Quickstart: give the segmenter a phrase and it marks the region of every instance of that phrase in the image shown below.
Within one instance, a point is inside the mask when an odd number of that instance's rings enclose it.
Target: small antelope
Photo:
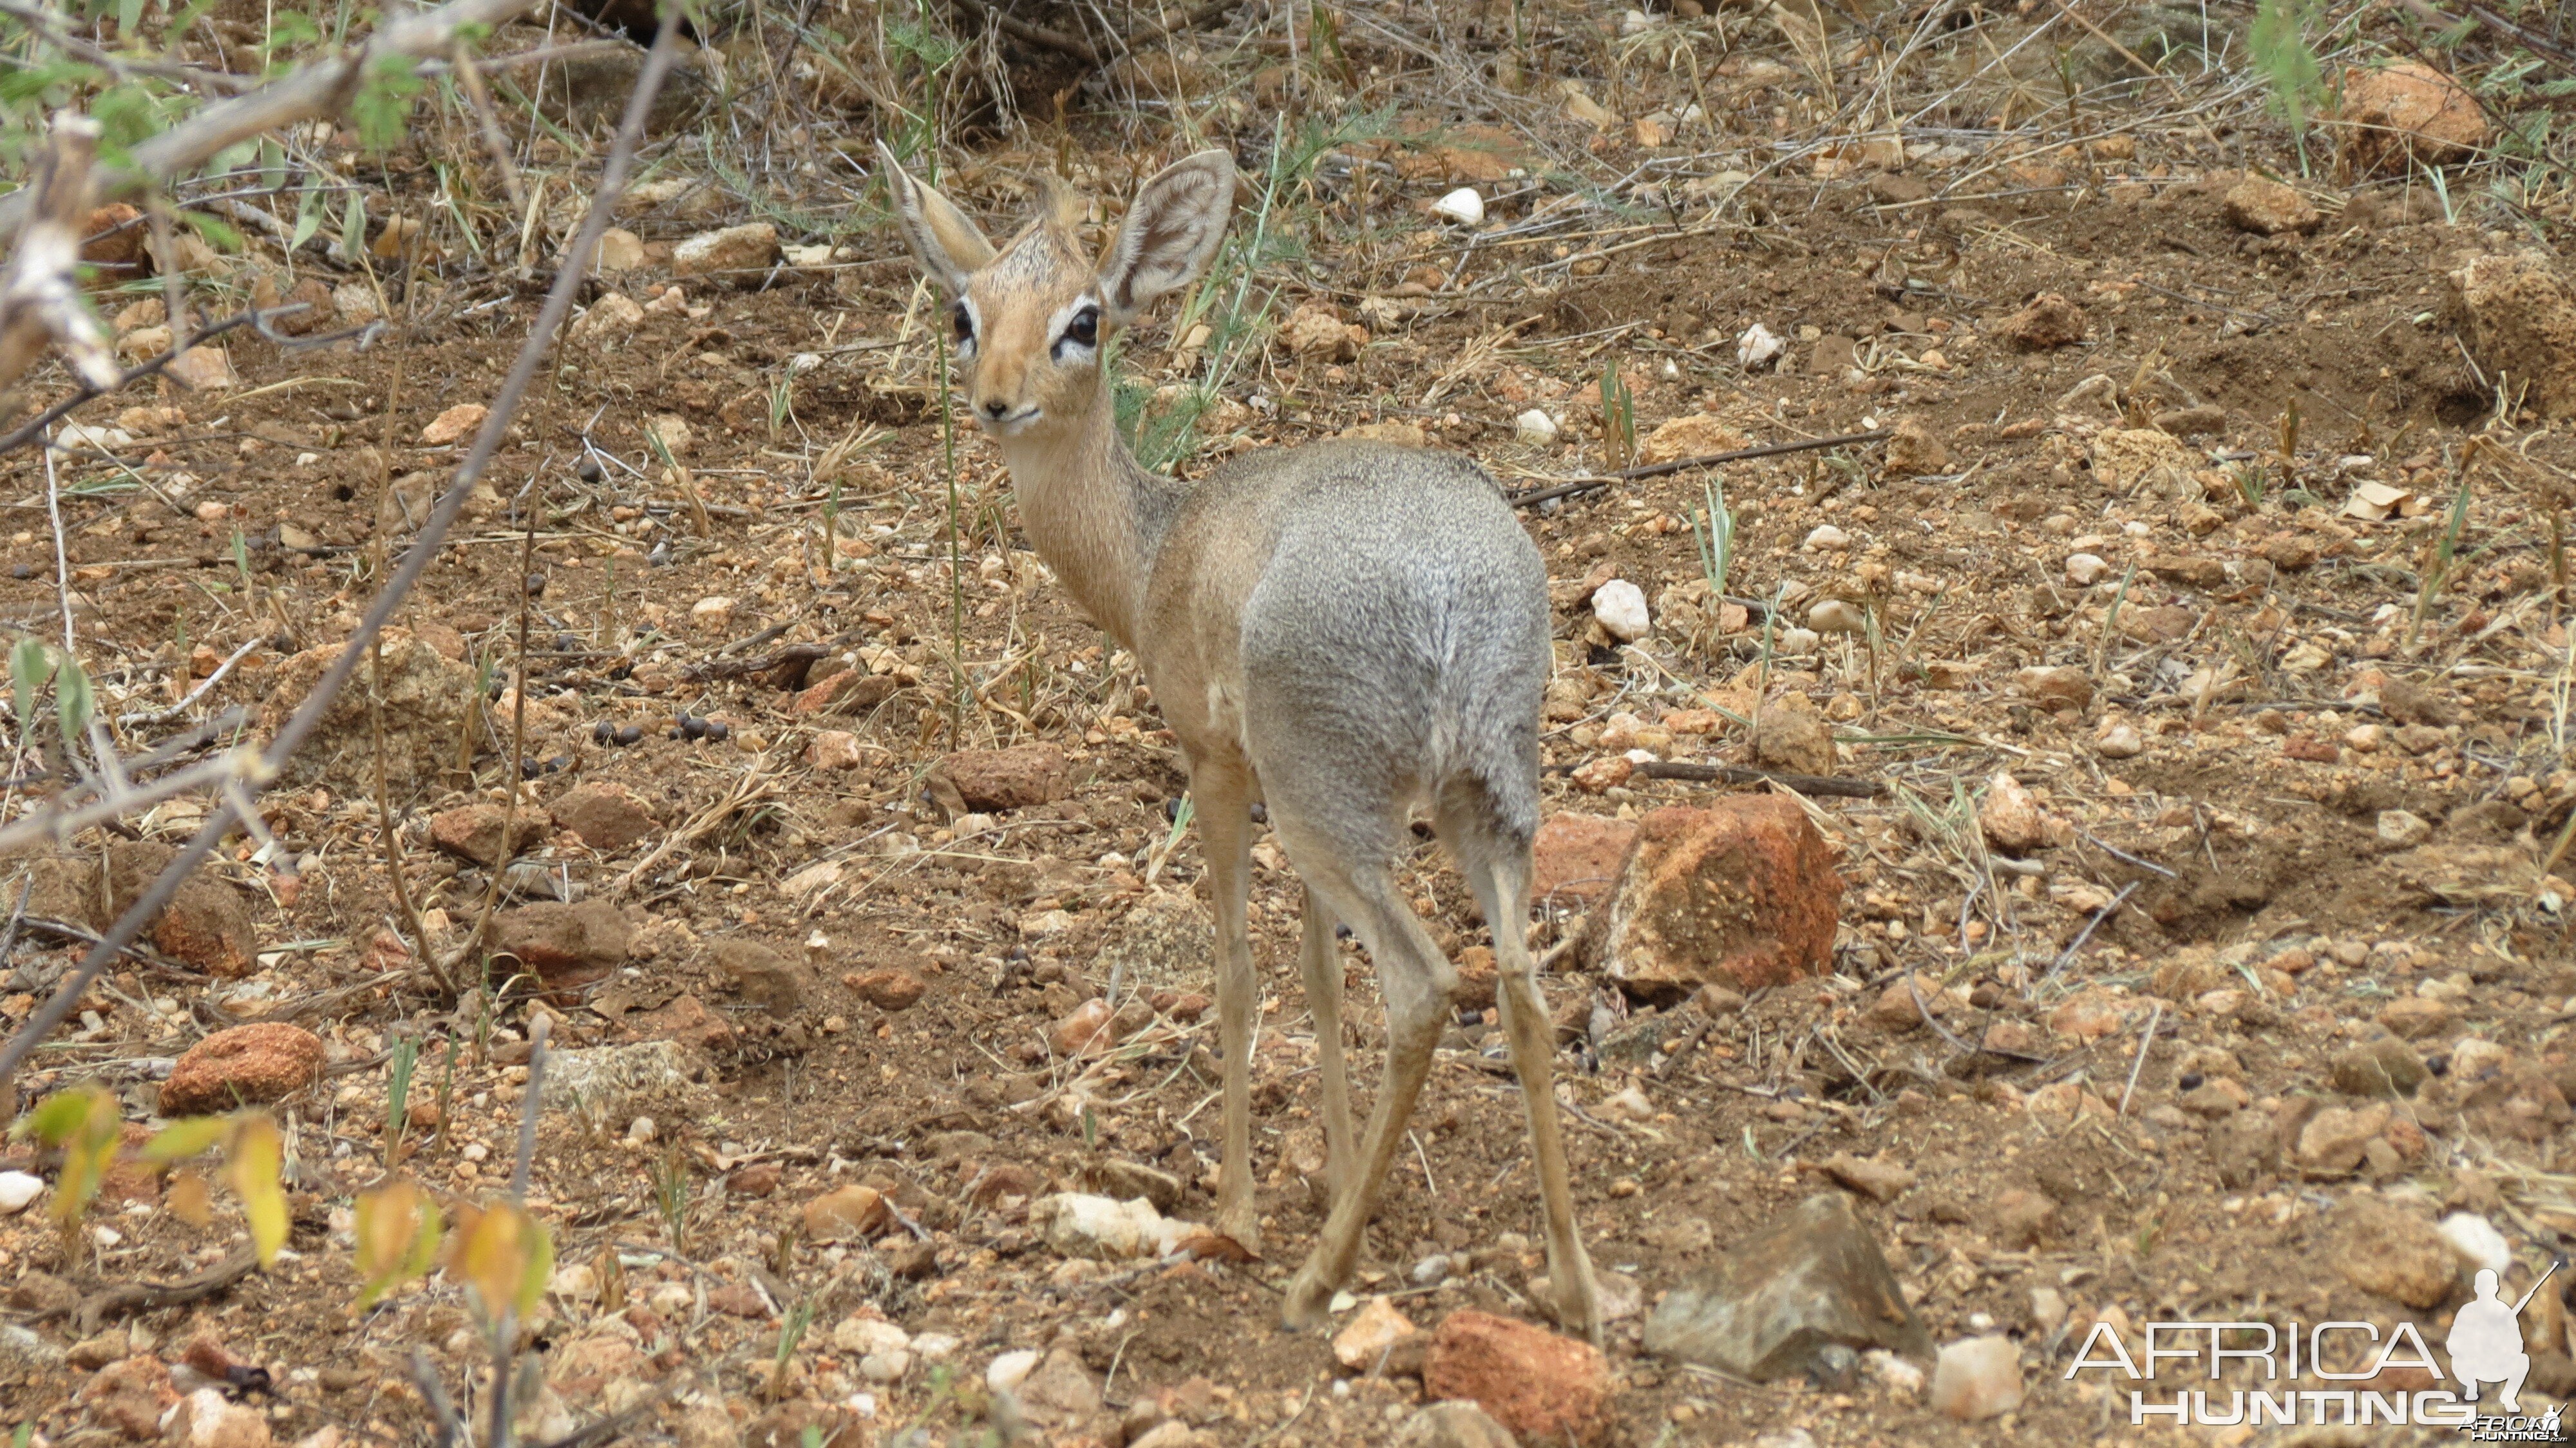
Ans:
[[[1286,1293],[1286,1323],[1314,1327],[1353,1270],[1362,1235],[1428,1069],[1457,977],[1394,880],[1411,806],[1424,801],[1493,931],[1501,1014],[1523,1094],[1543,1198],[1555,1309],[1562,1324],[1598,1339],[1595,1277],[1576,1231],[1551,1082],[1553,1039],[1526,944],[1542,694],[1551,666],[1544,563],[1489,476],[1464,457],[1392,445],[1335,441],[1245,455],[1193,484],[1145,471],[1118,436],[1101,360],[1104,341],[1160,297],[1194,283],[1214,257],[1235,199],[1235,168],[1224,150],[1207,150],[1171,165],[1143,185],[1104,258],[1094,262],[1074,229],[1080,210],[1063,197],[997,250],[948,198],[910,177],[881,145],[879,155],[912,249],[951,302],[960,383],[974,419],[1004,453],[1028,538],[1089,614],[1138,659],[1187,760],[1216,922],[1216,981],[1223,1065],[1223,1139],[1217,1229],[1259,1250],[1249,1143],[1249,1053],[1257,991],[1246,921],[1252,803],[1262,802],[1304,887],[1300,966],[1314,1019],[1325,1112],[1330,1210],[1318,1243]],[[1363,1137],[1354,1138],[1342,1046],[1336,922],[1347,922],[1378,965],[1387,1015],[1385,1074]]]

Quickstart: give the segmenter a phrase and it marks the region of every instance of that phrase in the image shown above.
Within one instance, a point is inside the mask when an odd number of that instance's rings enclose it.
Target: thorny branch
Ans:
[[[133,168],[99,175],[96,188],[100,199],[112,200],[139,194],[189,171],[244,140],[309,119],[337,114],[387,59],[416,61],[450,55],[460,34],[469,27],[493,28],[535,9],[535,0],[454,0],[436,9],[389,18],[365,44],[341,55],[313,62],[258,90],[209,105],[188,120],[132,148]],[[0,241],[14,235],[30,217],[27,190],[0,197]]]
[[[246,746],[170,778],[214,769],[211,781],[224,786],[222,801],[158,876],[0,1052],[0,1119],[15,1114],[15,1075],[38,1043],[66,1018],[92,983],[166,906],[220,840],[245,818],[250,793],[270,781],[313,731],[380,631],[424,573],[494,455],[587,277],[598,245],[625,187],[653,99],[671,70],[675,54],[676,23],[667,16],[642,69],[604,167],[599,191],[524,343],[450,485],[349,639],[265,751],[254,753]],[[43,828],[69,829],[75,816],[37,816]],[[490,0],[461,0],[435,14],[451,14]],[[109,799],[94,808],[117,814],[126,806]]]
[[[120,377],[109,341],[99,322],[83,303],[77,270],[93,184],[92,164],[102,132],[98,122],[66,111],[56,116],[47,149],[29,186],[10,197],[23,212],[31,195],[35,212],[0,278],[0,389],[14,383],[53,344],[60,344],[76,374],[92,389],[104,388]]]

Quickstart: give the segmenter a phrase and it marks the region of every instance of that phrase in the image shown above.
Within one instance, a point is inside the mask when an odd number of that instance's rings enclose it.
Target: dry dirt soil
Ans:
[[[1807,801],[1841,860],[1841,928],[1828,975],[1650,1010],[1580,968],[1548,975],[1578,1214],[1596,1263],[1656,1299],[1861,1158],[1904,1167],[1911,1184],[1857,1206],[1937,1343],[1991,1331],[2018,1343],[2029,1397],[2004,1419],[1962,1425],[1881,1376],[1741,1385],[1647,1355],[1636,1316],[1608,1330],[1615,1444],[2133,1441],[2123,1405],[2062,1371],[2094,1321],[2408,1316],[2437,1342],[2461,1293],[2409,1305],[2374,1289],[2349,1197],[2391,1201],[2413,1231],[2456,1210],[2503,1232],[2521,1285],[2576,1234],[2567,1152],[2575,984],[2556,847],[2576,794],[2556,527],[2574,447],[2467,360],[2445,280],[2472,258],[2535,244],[2396,183],[2301,181],[2315,228],[2260,237],[2222,213],[2252,163],[2298,178],[2275,133],[2174,122],[1925,136],[1901,169],[1855,155],[1689,194],[1757,140],[1702,128],[1656,148],[1549,113],[1565,154],[1603,183],[1675,157],[1669,194],[1588,210],[1558,181],[1479,174],[1490,154],[1382,138],[1337,149],[1295,195],[1305,242],[1188,465],[1369,426],[1471,454],[1517,491],[1614,468],[1599,389],[1616,372],[1653,457],[1896,428],[1897,438],[1619,482],[1524,510],[1556,591],[1547,809],[1624,818],[1745,788],[1576,768],[1614,757],[1760,765],[1743,719],[1792,695],[1830,720],[1835,752],[1802,768],[1875,787]],[[404,1170],[466,1200],[507,1177],[534,1012],[562,1048],[675,1039],[698,1078],[543,1116],[531,1192],[565,1267],[532,1329],[560,1427],[655,1386],[682,1389],[631,1432],[857,1446],[916,1422],[962,1443],[994,1355],[1070,1344],[1114,1407],[1191,1381],[1215,1443],[1382,1442],[1421,1385],[1338,1369],[1325,1338],[1277,1328],[1277,1295],[1319,1226],[1320,1112],[1290,873],[1265,841],[1253,885],[1260,1260],[1176,1265],[1070,1259],[1031,1230],[1029,1201],[1060,1190],[1166,1190],[1171,1215],[1207,1220],[1218,1129],[1195,835],[1173,824],[1184,781],[1143,682],[1023,543],[998,455],[942,422],[926,298],[890,231],[829,233],[830,257],[671,288],[670,242],[754,213],[722,200],[634,213],[644,265],[601,280],[645,315],[555,354],[464,523],[396,621],[379,800],[368,711],[345,709],[262,808],[281,851],[239,840],[209,872],[249,910],[257,957],[231,979],[153,959],[114,971],[35,1061],[29,1094],[95,1079],[148,1120],[169,1061],[224,1024],[289,1019],[326,1043],[326,1077],[289,1101],[292,1258],[214,1296],[83,1325],[66,1308],[107,1284],[184,1279],[242,1240],[230,1196],[192,1226],[148,1176],[119,1177],[68,1260],[39,1207],[0,1222],[0,1288],[35,1338],[0,1397],[49,1444],[120,1441],[82,1388],[100,1362],[210,1339],[270,1377],[245,1395],[282,1440],[419,1441],[413,1345],[461,1391],[481,1362],[460,1289],[434,1278],[360,1315],[346,1246],[352,1197],[380,1175],[392,1045],[422,1041]],[[382,555],[459,457],[423,429],[495,389],[542,290],[450,253],[409,283],[406,328],[363,351],[232,339],[233,389],[113,397],[76,415],[129,437],[57,458],[67,583],[82,655],[116,714],[161,710],[242,644],[257,644],[184,718],[239,704],[274,720],[370,598]],[[1465,1306],[1536,1320],[1537,1210],[1518,1102],[1490,1020],[1470,1005],[1449,1034],[1373,1227],[1360,1280],[1426,1327]],[[432,840],[433,815],[503,800],[517,753],[535,825],[503,899],[603,901],[632,937],[596,970],[439,990],[391,893],[380,802],[435,957],[472,929],[492,875]],[[2432,1075],[2357,1165],[2297,1159],[2305,1112],[2346,1108],[2331,1062],[2396,1030]],[[13,457],[0,608],[13,630],[59,636],[46,472]],[[1021,805],[960,810],[931,772],[952,750],[1034,744],[1063,758]],[[625,786],[644,832],[609,851],[543,821],[546,805],[592,782]],[[1427,837],[1407,883],[1453,950],[1491,937]],[[1698,82],[1731,126],[1785,104],[1779,63],[1731,58]],[[24,1021],[75,946],[22,934],[0,980],[0,1022]],[[856,1182],[902,1209],[872,1240],[817,1241],[805,1205]],[[934,1347],[894,1383],[863,1378],[849,1319],[875,1314]],[[1690,520],[1718,483],[1736,521],[1726,605],[1710,598]],[[956,171],[961,199],[1008,209],[1052,141]],[[1195,377],[1203,355],[1153,319],[1123,349],[1147,387]],[[1595,625],[1589,596],[1611,577],[1641,586],[1658,627],[1625,646]],[[2526,1403],[2576,1390],[2561,1314],[2542,1301]],[[1382,1037],[1369,961],[1343,946],[1363,1103]],[[1055,1024],[1106,995],[1130,1034],[1109,1056],[1059,1054]],[[1426,204],[1462,179],[1483,185],[1505,234],[1471,247]],[[2080,341],[2022,351],[2012,318],[2043,293],[2081,310]],[[206,308],[278,263],[274,252],[209,265]],[[1321,306],[1350,339],[1295,351],[1277,324]],[[2159,417],[2176,444],[2144,477],[2116,462]],[[181,801],[131,823],[147,839],[183,838],[202,808]],[[1134,164],[1070,149],[1077,178],[1118,193]],[[1757,323],[1787,344],[1776,366],[1743,366],[1737,340]],[[1937,1032],[1886,998],[1910,970],[1936,1008]],[[1538,944],[1567,935],[1581,890],[1541,903]],[[2037,822],[2022,840],[1986,806],[2019,790]],[[124,728],[138,750],[184,727],[177,715]],[[1805,630],[1836,599],[1863,632]]]

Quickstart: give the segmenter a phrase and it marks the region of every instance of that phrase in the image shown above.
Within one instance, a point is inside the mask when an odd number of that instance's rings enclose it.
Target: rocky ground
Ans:
[[[1406,882],[1466,983],[1350,1292],[1325,1335],[1279,1330],[1278,1298],[1322,1218],[1318,1051],[1294,961],[1298,887],[1272,840],[1255,845],[1257,1258],[1212,1233],[1217,1087],[1196,840],[1149,687],[1021,540],[999,455],[940,415],[934,315],[895,236],[790,167],[747,191],[704,129],[675,121],[509,446],[381,653],[263,803],[266,831],[211,864],[35,1058],[20,1100],[103,1082],[138,1146],[158,1119],[263,1104],[283,1127],[292,1237],[277,1265],[243,1275],[235,1195],[129,1162],[68,1239],[48,1221],[60,1162],[21,1139],[0,1162],[0,1414],[44,1445],[421,1442],[431,1422],[411,1355],[460,1399],[485,1401],[489,1357],[466,1289],[438,1274],[356,1311],[355,1205],[391,1162],[457,1209],[505,1189],[534,1066],[542,1069],[528,1204],[554,1240],[520,1426],[544,1441],[629,1410],[614,1434],[717,1448],[991,1442],[1185,1444],[2244,1442],[2253,1428],[2130,1427],[2127,1380],[2070,1369],[2104,1326],[2139,1355],[2147,1322],[2407,1322],[2438,1347],[2484,1266],[2518,1299],[2575,1236],[2570,690],[2562,529],[2576,381],[2567,194],[2510,169],[2480,104],[2440,69],[2357,75],[2306,150],[2223,73],[2086,91],[1974,70],[2037,20],[1880,10],[1826,35],[1680,1],[1668,15],[1533,5],[1550,75],[1442,91],[1420,7],[1355,7],[1298,103],[1343,123],[1292,173],[1261,168],[1285,80],[1257,7],[1118,73],[1206,103],[1257,179],[1258,306],[1145,324],[1123,349],[1147,437],[1216,381],[1187,462],[1351,432],[1467,452],[1528,502],[1557,617],[1536,912],[1580,1222],[1615,1312],[1598,1350],[1552,1331],[1522,1112],[1492,1005],[1492,936],[1425,827]],[[66,606],[106,709],[136,751],[236,704],[272,728],[324,668],[457,458],[537,304],[493,255],[391,229],[395,333],[362,351],[230,339],[176,383],[87,405],[57,456],[63,577],[40,462],[16,453],[0,617],[49,638]],[[205,815],[189,798],[10,865],[27,896],[0,973],[0,1020],[17,1024]],[[1183,141],[1159,120],[962,147],[945,184],[996,219],[1051,165],[1112,200]],[[265,242],[183,254],[201,309],[294,296],[340,327],[386,305],[363,270]],[[1922,24],[1932,116],[1854,134],[1830,81]],[[2559,1273],[2523,1310],[2527,1412],[2576,1394]],[[2344,1339],[2318,1364],[2390,1393],[2458,1385]],[[1383,1036],[1369,961],[1343,946],[1362,1105]],[[104,304],[133,358],[169,345],[158,278]],[[1626,478],[1619,470],[1851,434],[1863,440]],[[1449,127],[1349,120],[1389,95],[1448,108]],[[493,903],[488,954],[451,962]]]

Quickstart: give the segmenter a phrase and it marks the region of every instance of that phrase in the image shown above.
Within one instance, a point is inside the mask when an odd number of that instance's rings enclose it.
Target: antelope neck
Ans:
[[[1142,467],[1116,432],[1111,408],[1101,395],[1072,426],[1034,436],[1007,436],[997,440],[1004,455],[1029,541],[1091,616],[1123,646],[1134,650],[1146,586],[1169,523],[1187,491],[1186,485]]]

